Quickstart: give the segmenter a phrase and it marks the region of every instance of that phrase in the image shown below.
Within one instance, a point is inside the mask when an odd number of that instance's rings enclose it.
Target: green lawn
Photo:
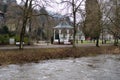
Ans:
[[[82,44],[87,44],[90,43],[88,44],[92,43],[96,43],[94,41],[86,40],[84,40]],[[107,44],[114,43],[114,41],[107,40],[106,43]],[[99,43],[102,44],[102,40],[99,40]],[[78,44],[81,44],[81,41],[78,41]],[[119,42],[120,44],[120,39]]]

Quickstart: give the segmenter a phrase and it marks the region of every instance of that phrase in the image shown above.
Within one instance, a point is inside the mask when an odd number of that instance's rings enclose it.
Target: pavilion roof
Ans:
[[[64,29],[62,28],[72,29],[73,27],[66,21],[61,21],[58,25],[53,28],[58,29]]]

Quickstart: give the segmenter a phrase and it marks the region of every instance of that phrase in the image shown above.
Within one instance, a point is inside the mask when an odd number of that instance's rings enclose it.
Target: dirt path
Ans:
[[[28,46],[24,46],[25,49],[29,49],[40,48],[59,48],[72,47],[72,45],[53,45],[49,44],[51,45],[36,45]],[[13,49],[19,49],[19,46],[11,45],[13,46],[9,45],[5,46],[4,44],[4,46],[0,46],[0,50]],[[91,43],[89,44],[78,44],[75,46],[80,47],[87,47],[94,46],[96,45]],[[111,44],[102,44],[99,46],[109,46],[113,44]]]

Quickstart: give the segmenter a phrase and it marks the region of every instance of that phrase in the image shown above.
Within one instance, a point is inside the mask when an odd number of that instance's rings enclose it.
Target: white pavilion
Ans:
[[[62,20],[58,25],[53,28],[54,29],[54,33],[53,42],[54,44],[58,43],[59,44],[72,44],[73,36],[73,28],[66,20]]]

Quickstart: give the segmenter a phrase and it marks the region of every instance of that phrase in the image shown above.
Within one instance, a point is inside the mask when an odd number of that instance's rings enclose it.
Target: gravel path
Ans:
[[[40,45],[39,43],[38,45],[26,46],[24,46],[25,49],[29,49],[42,48],[59,48],[72,47],[72,45],[53,45],[49,44],[51,45],[44,44]],[[7,46],[3,45],[5,46],[0,46],[0,50],[13,49],[19,49],[19,46],[11,45],[5,45]],[[94,46],[96,45],[91,43],[89,44],[78,44],[75,46],[80,47],[89,47]],[[111,44],[102,44],[99,46],[109,46],[113,44]]]

